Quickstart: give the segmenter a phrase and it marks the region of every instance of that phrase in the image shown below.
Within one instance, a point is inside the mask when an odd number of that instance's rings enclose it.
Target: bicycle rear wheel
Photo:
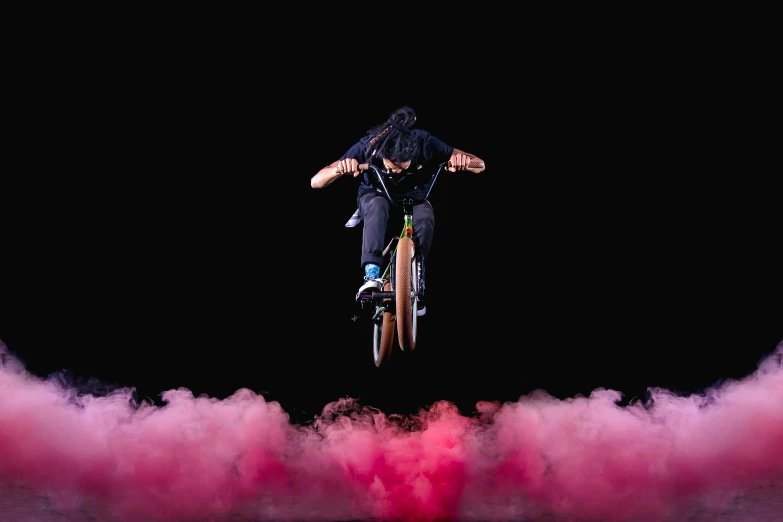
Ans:
[[[419,280],[415,246],[412,238],[400,238],[397,248],[395,262],[395,289],[397,333],[400,346],[403,351],[411,351],[416,347],[417,329],[417,296]]]
[[[386,305],[387,309],[382,314],[382,318],[374,321],[373,344],[373,356],[376,367],[379,367],[389,360],[392,349],[396,328],[394,323],[396,318],[393,313],[389,309],[390,302]],[[388,281],[384,287],[384,291],[391,292],[391,285]]]

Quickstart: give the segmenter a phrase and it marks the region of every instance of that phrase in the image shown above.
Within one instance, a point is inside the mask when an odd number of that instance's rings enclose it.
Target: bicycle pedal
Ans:
[[[365,293],[357,293],[356,297],[356,301],[364,305],[365,304],[372,303],[374,299],[373,294],[368,292],[363,292]]]

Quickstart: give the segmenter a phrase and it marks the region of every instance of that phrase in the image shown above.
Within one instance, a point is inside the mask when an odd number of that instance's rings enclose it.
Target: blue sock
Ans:
[[[373,278],[380,278],[380,266],[370,263],[369,263],[364,266],[365,276]]]

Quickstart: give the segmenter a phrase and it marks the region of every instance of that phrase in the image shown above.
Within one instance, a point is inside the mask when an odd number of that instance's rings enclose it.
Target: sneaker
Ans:
[[[361,286],[356,295],[356,300],[365,303],[371,301],[373,292],[381,291],[384,283],[382,279],[369,277],[365,276],[365,283]]]

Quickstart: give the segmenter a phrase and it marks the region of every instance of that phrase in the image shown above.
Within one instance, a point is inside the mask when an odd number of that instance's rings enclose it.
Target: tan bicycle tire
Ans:
[[[418,283],[418,269],[415,256],[415,246],[412,238],[406,237],[400,239],[396,249],[395,268],[395,297],[396,307],[395,312],[397,324],[397,334],[400,347],[403,351],[411,351],[416,347],[417,327],[416,302],[415,295]]]

